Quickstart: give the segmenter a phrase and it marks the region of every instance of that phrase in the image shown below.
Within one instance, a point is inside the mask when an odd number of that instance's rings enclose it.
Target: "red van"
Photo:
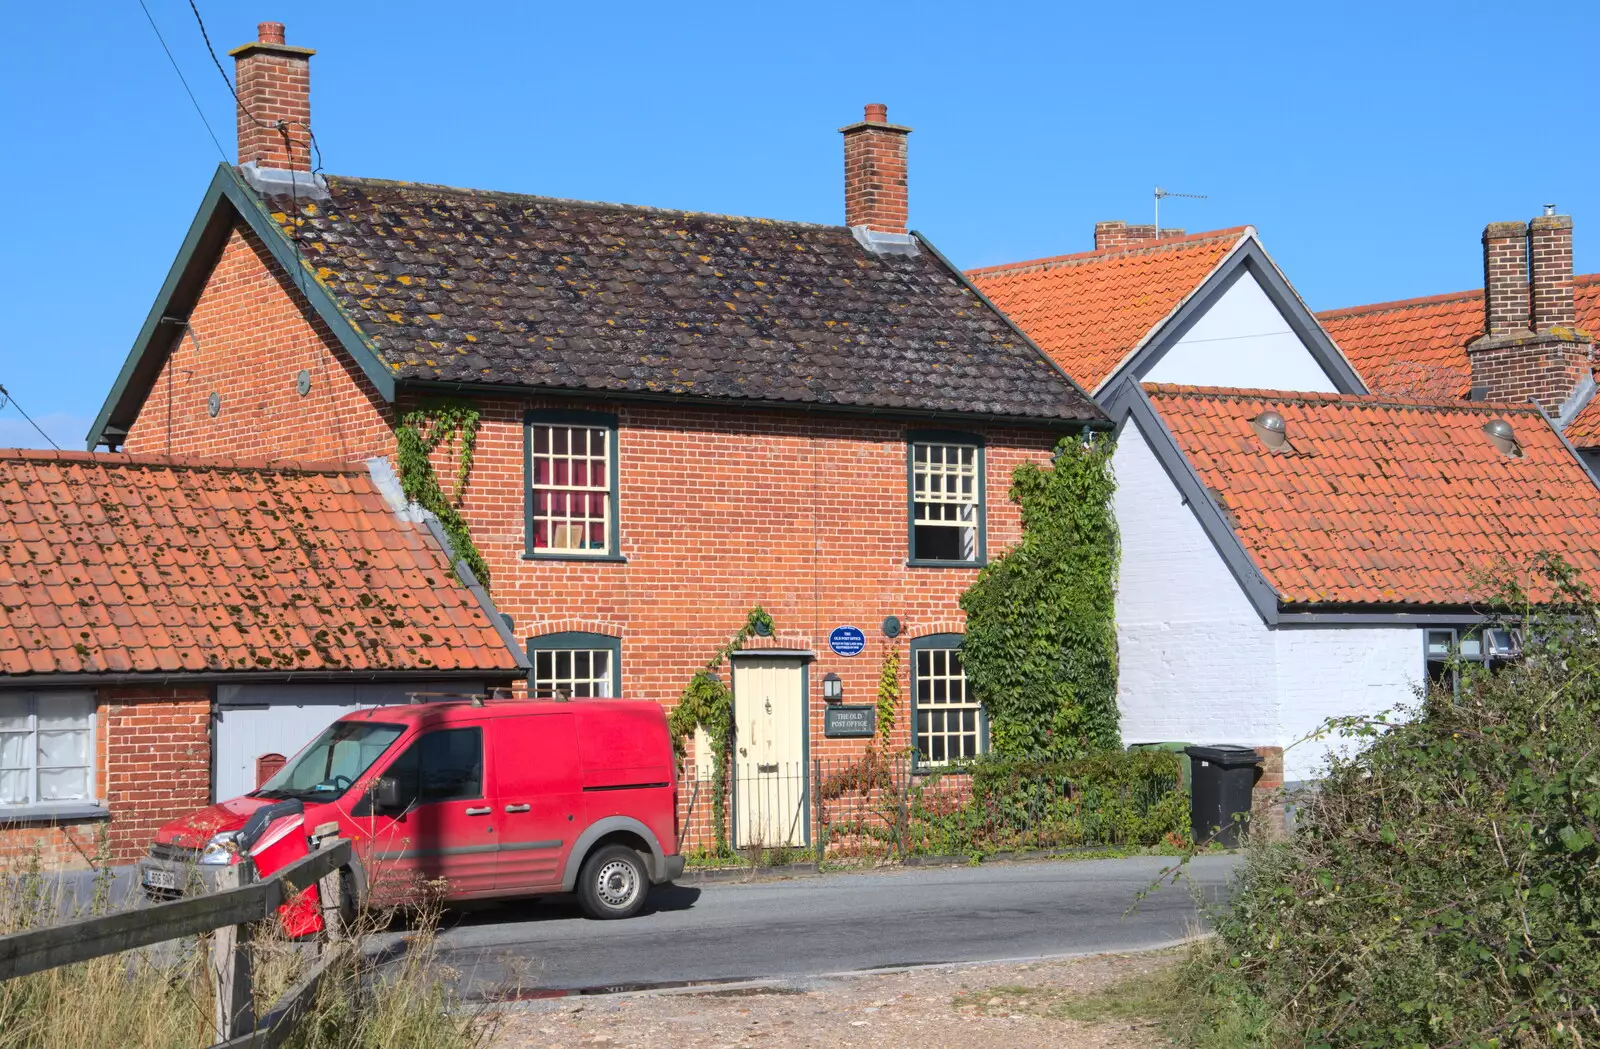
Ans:
[[[652,885],[680,876],[674,756],[663,709],[653,702],[587,699],[432,702],[370,709],[341,717],[253,793],[214,805],[162,827],[140,867],[140,881],[151,895],[181,895],[195,876],[238,861],[279,817],[300,814],[300,835],[335,833],[353,840],[356,858],[345,880],[355,898],[382,905],[407,902],[424,882],[442,881],[446,901],[575,891],[586,913],[598,919],[624,918],[639,912]]]

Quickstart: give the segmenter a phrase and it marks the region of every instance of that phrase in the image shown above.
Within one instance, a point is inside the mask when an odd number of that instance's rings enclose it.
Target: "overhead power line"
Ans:
[[[140,6],[191,102],[197,114],[200,118],[224,163],[227,161],[227,155],[220,143],[171,51],[144,1],[138,0]]]
[[[16,401],[14,396],[6,389],[4,385],[0,383],[0,408],[4,407],[7,403],[11,404],[23,417],[55,450],[60,451],[60,447],[21,407]]]

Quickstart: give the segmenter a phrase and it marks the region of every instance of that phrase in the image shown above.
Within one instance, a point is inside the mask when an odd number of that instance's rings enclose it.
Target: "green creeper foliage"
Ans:
[[[893,732],[900,694],[899,681],[900,660],[899,649],[891,644],[884,658],[881,670],[876,703],[876,724],[877,742],[887,754]]]
[[[771,616],[759,605],[748,613],[744,624],[704,667],[696,671],[667,719],[675,751],[680,759],[684,756],[686,739],[698,728],[706,732],[714,758],[711,790],[717,854],[728,854],[726,809],[728,792],[727,763],[733,730],[732,694],[730,685],[716,673],[717,669],[752,636],[759,632],[770,634],[774,628]]]
[[[1022,508],[1022,541],[985,567],[960,602],[967,616],[962,655],[968,681],[988,712],[993,753],[1008,757],[1071,758],[1121,746],[1116,702],[1117,660],[1113,597],[1120,543],[1110,501],[1115,487],[1110,466],[1113,443],[1101,434],[1061,441],[1050,469],[1026,462],[1014,471],[1010,498]]]
[[[1600,608],[1567,566],[1551,557],[1535,564],[1541,595],[1555,589],[1556,601],[1531,606],[1518,586],[1507,585],[1507,619],[1522,626],[1525,652],[1518,663],[1488,671],[1473,663],[1460,666],[1460,689],[1438,685],[1399,716],[1337,719],[1328,728],[1365,743],[1354,755],[1331,759],[1318,791],[1298,799],[1297,829],[1290,842],[1255,846],[1232,904],[1220,920],[1217,952],[1195,975],[1212,1014],[1264,1017],[1256,1044],[1326,1046],[1580,1047],[1600,1044]]]
[[[465,561],[475,576],[487,588],[490,580],[487,564],[472,539],[468,525],[459,508],[471,470],[480,414],[476,409],[462,402],[447,399],[407,413],[396,429],[398,474],[404,495],[438,517],[453,547],[455,555]],[[457,451],[457,470],[451,494],[447,497],[434,470],[431,454],[443,444]]]

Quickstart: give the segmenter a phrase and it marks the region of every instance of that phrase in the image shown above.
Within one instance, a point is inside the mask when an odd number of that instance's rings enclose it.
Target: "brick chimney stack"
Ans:
[[[844,137],[845,173],[845,223],[852,227],[863,226],[882,232],[902,234],[908,231],[907,144],[911,128],[888,123],[886,104],[866,104],[863,121],[839,129]]]
[[[1498,222],[1487,225],[1482,236],[1485,298],[1485,335],[1498,336],[1530,330],[1528,265],[1527,250],[1528,226],[1521,222]]]
[[[1533,330],[1543,332],[1555,327],[1573,328],[1576,324],[1572,235],[1573,223],[1570,216],[1547,214],[1533,219],[1529,224],[1529,240],[1528,251],[1531,280]]]
[[[1524,403],[1530,398],[1562,422],[1586,401],[1593,364],[1592,336],[1577,329],[1573,282],[1572,219],[1568,216],[1545,214],[1529,222],[1491,222],[1483,232],[1484,274],[1484,333],[1468,344],[1473,399]]]
[[[1184,229],[1162,228],[1158,233],[1154,224],[1141,224],[1133,225],[1120,221],[1096,222],[1094,229],[1094,251],[1113,251],[1136,247],[1158,240],[1181,237],[1185,235]]]
[[[237,117],[238,163],[255,163],[258,167],[309,172],[312,168],[310,154],[310,89],[309,60],[314,50],[285,45],[285,29],[282,23],[266,22],[258,24],[258,40],[229,51],[236,62],[235,86],[240,105]]]

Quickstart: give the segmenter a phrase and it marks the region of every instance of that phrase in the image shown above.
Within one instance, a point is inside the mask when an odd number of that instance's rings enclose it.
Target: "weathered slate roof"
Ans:
[[[495,677],[520,676],[519,662],[478,597],[452,575],[446,554],[425,527],[397,518],[362,466],[0,449],[0,677],[19,679],[48,675],[210,674],[215,675],[474,672]]]
[[[1105,420],[1090,398],[1012,327],[927,245],[915,256],[873,254],[861,248],[848,228],[350,178],[329,178],[330,200],[263,198],[274,220],[298,245],[320,283],[400,382],[435,381],[621,393],[679,395],[716,400],[1010,417],[1051,423]]]

